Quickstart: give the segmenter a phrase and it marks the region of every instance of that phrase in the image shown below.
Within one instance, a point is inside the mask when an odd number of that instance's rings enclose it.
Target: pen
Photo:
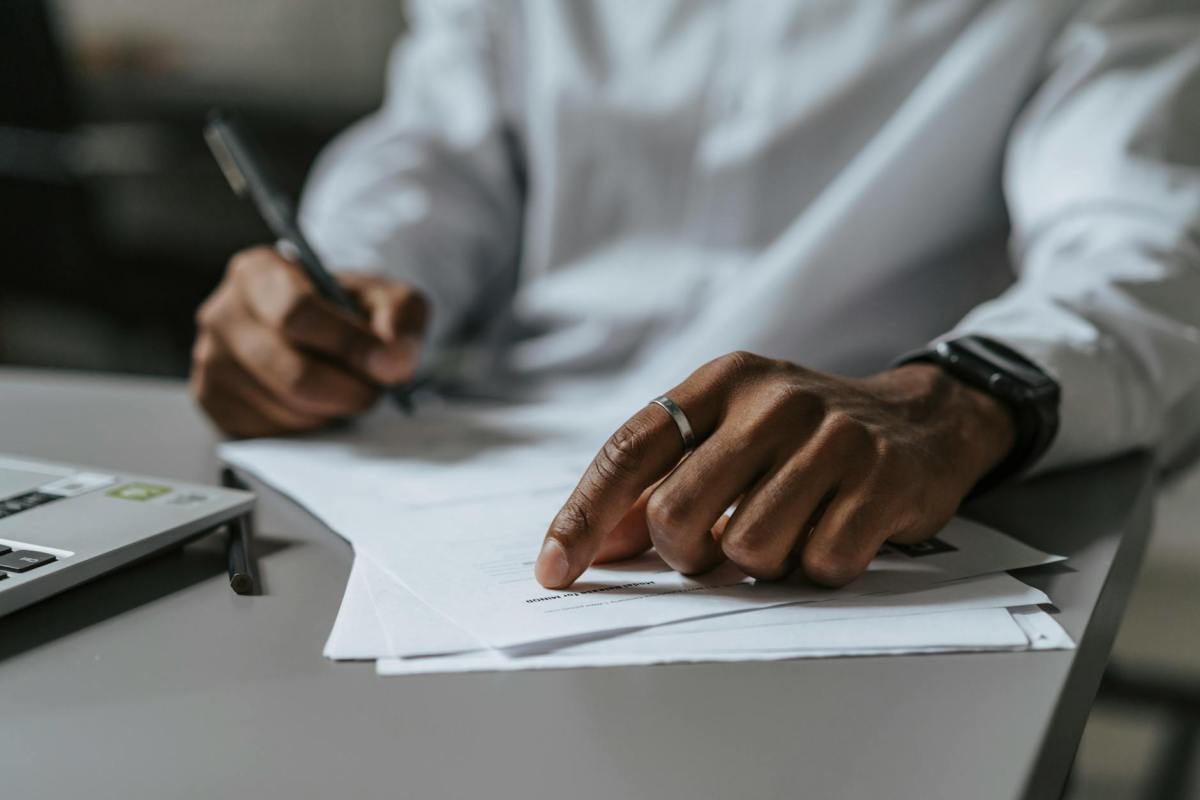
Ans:
[[[258,593],[258,584],[252,556],[250,512],[246,512],[230,521],[227,526],[228,539],[227,546],[227,563],[230,586],[237,595],[253,595]],[[221,473],[221,484],[229,488],[248,489],[231,468],[225,467]]]
[[[229,524],[229,538],[227,554],[229,581],[231,589],[238,595],[251,595],[256,593],[255,582],[249,566],[247,555],[248,542],[245,533],[245,524],[242,517],[238,517]]]
[[[209,114],[204,130],[204,137],[231,188],[238,196],[250,198],[263,219],[277,238],[288,245],[305,274],[322,297],[359,318],[366,318],[365,312],[354,299],[326,269],[301,232],[293,205],[284,193],[272,182],[256,149],[243,125],[234,116],[215,108]],[[388,395],[408,414],[414,413],[411,386],[398,385],[387,388]]]

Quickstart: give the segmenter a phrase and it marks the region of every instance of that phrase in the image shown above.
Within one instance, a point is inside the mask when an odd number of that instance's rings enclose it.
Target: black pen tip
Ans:
[[[236,573],[230,576],[230,585],[233,591],[239,595],[248,595],[253,594],[254,588],[254,582],[250,575],[243,573]]]

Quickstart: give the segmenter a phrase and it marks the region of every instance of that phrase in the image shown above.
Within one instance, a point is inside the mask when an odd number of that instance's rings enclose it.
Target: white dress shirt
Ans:
[[[1007,343],[1055,377],[1062,385],[1061,428],[1042,469],[1154,446],[1167,458],[1200,431],[1200,0],[795,0],[728,0],[432,1],[413,8],[413,30],[395,49],[384,107],[331,144],[316,166],[303,205],[303,220],[319,251],[336,267],[378,269],[419,286],[433,303],[432,347],[472,337],[512,376],[635,375],[657,394],[720,353],[741,348],[848,375],[883,369],[896,355],[940,336],[979,333]]]

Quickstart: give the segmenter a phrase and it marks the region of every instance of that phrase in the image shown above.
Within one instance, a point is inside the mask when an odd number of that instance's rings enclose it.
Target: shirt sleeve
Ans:
[[[301,222],[314,247],[332,270],[356,269],[380,272],[417,286],[430,300],[432,314],[428,338],[435,346],[491,314],[508,296],[515,269],[522,214],[523,194],[519,155],[506,106],[500,33],[490,4],[448,0],[410,4],[412,31],[395,47],[389,63],[386,97],[381,110],[344,133],[321,154],[309,179],[301,206]]]
[[[1193,442],[1200,427],[1200,13],[1189,3],[1137,3],[1104,3],[1105,11],[1081,15],[1066,30],[1052,54],[1051,71],[1016,123],[1007,151],[1004,187],[1013,228],[1012,247],[1019,278],[1010,291],[972,311],[950,336],[977,333],[1005,342],[1055,377],[1062,389],[1060,430],[1037,470],[1108,457],[1134,448],[1154,448],[1164,460]]]

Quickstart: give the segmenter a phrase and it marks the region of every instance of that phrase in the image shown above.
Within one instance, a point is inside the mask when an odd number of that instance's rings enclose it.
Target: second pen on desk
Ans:
[[[226,553],[230,586],[237,595],[258,595],[261,589],[253,546],[253,509],[236,517],[225,526],[228,537]],[[226,487],[246,491],[250,490],[231,467],[224,467],[221,471],[221,484]]]
[[[300,230],[293,205],[285,194],[274,185],[265,169],[263,162],[244,127],[236,118],[218,109],[209,114],[204,131],[204,137],[227,180],[236,194],[249,197],[274,235],[291,250],[295,260],[323,298],[356,316],[365,318],[365,312],[354,299],[326,269]],[[387,393],[410,416],[414,411],[411,384],[388,387]]]

